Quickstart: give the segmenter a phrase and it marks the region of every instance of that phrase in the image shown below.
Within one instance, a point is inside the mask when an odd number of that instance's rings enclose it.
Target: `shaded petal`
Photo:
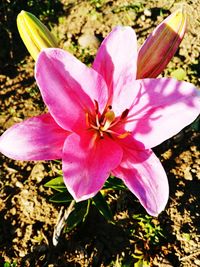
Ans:
[[[168,200],[169,194],[169,189],[167,177],[165,172],[159,160],[151,150],[144,150],[138,151],[128,150],[124,151],[124,156],[121,164],[112,173],[116,176],[122,179],[126,185],[134,195],[138,198],[140,202],[149,214],[153,216],[157,216],[165,207]]]
[[[45,114],[28,119],[23,122],[16,124],[7,130],[0,138],[0,152],[9,157],[16,160],[47,160],[58,159],[62,157],[62,148],[65,140],[69,133],[58,126],[50,114]]]
[[[116,93],[113,98],[112,104],[112,108],[116,116],[121,116],[121,115],[126,109],[130,109],[134,106],[136,99],[137,101],[138,92],[139,92],[141,88],[141,84],[137,82],[134,80],[135,81],[128,82],[123,86],[122,90],[118,91],[118,92],[117,96]]]
[[[129,134],[128,133],[126,137],[126,132],[118,127],[118,129],[116,126],[116,131],[114,127],[113,131],[119,134],[115,136],[113,136],[113,138],[115,137],[115,141],[122,147],[125,149],[136,150],[145,150],[144,144],[143,143],[136,140],[135,140],[133,135]],[[122,138],[119,137],[122,136]]]
[[[85,134],[81,136],[75,134],[71,134],[66,140],[64,145],[63,156],[63,166],[64,180],[67,188],[76,201],[82,201],[94,196],[102,187],[105,181],[108,177],[111,171],[119,165],[122,157],[122,148],[111,139],[105,136],[105,138],[101,139],[91,132],[85,132]]]
[[[200,112],[200,101],[199,92],[191,83],[177,81],[171,78],[162,78],[160,79],[147,79],[135,81],[134,90],[136,89],[138,93],[133,106],[129,113],[129,114],[125,128],[126,131],[131,131],[134,138],[135,139],[144,144],[145,148],[151,148],[161,143],[176,134],[189,124],[193,122]],[[138,90],[137,82],[140,84],[140,89]]]
[[[119,91],[123,90],[124,85],[128,82],[134,81],[136,77],[137,65],[137,43],[136,36],[134,30],[130,27],[125,27],[119,26],[114,28],[110,34],[105,38],[100,47],[97,53],[95,60],[93,64],[93,68],[104,77],[105,80],[109,89],[109,96],[112,97],[114,93],[114,99],[119,93]]]
[[[66,51],[59,49],[49,48],[44,50],[40,54],[36,64],[35,74],[37,83],[40,89],[44,101],[55,120],[60,126],[67,130],[78,131],[79,128],[85,127],[85,111],[92,110],[94,109],[94,100],[98,101],[100,111],[102,111],[107,101],[107,87],[105,82],[101,76],[95,71],[87,67],[72,55]]]

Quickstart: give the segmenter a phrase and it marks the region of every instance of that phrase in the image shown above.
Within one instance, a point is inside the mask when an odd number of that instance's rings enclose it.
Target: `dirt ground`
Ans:
[[[64,231],[57,246],[53,246],[52,241],[53,233],[61,208],[67,206],[50,202],[49,199],[54,191],[43,186],[47,181],[56,176],[61,167],[58,162],[32,162],[14,161],[0,155],[0,266],[8,267],[21,266],[46,266],[50,267],[79,266],[117,266],[136,266],[187,267],[200,266],[200,196],[199,192],[200,178],[200,121],[198,118],[195,123],[185,129],[176,136],[153,149],[163,163],[169,179],[170,189],[170,197],[166,209],[156,218],[147,216],[145,211],[134,196],[129,192],[120,191],[112,192],[109,197],[116,224],[108,223],[103,219],[95,208],[91,209],[87,220],[71,232]],[[155,26],[174,10],[180,7],[180,1],[104,0],[63,0],[57,23],[51,23],[52,30],[60,42],[60,47],[66,49],[75,55],[86,64],[91,63],[99,45],[103,39],[115,25],[130,25],[136,30],[139,47]],[[0,134],[13,124],[35,115],[41,114],[46,111],[34,79],[34,62],[14,33],[12,41],[12,50],[8,51],[9,63],[0,55]],[[176,68],[182,68],[185,72],[184,80],[189,81],[200,87],[200,33],[200,1],[184,1],[184,7],[188,14],[188,31],[177,53],[162,75],[170,76]],[[140,265],[134,264],[140,260]]]

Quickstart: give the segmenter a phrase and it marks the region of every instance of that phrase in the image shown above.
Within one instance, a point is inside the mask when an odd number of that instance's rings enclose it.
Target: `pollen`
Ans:
[[[109,129],[110,126],[115,119],[115,113],[111,110],[110,110],[106,112],[104,118],[102,125],[100,128],[102,131],[107,131],[105,130]]]

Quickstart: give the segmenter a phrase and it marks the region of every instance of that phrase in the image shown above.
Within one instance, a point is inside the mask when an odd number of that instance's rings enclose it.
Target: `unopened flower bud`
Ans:
[[[186,16],[185,12],[181,9],[179,9],[166,18],[162,23],[158,25],[155,29],[149,36],[139,50],[138,55],[137,79],[148,78],[154,78],[158,76],[164,69],[174,55],[179,46],[179,45],[182,40],[186,30]]]
[[[36,60],[40,51],[44,48],[53,47],[58,47],[58,45],[56,39],[43,23],[32,14],[28,12],[24,11],[22,11],[18,14],[17,19],[17,26],[21,37],[24,43],[32,57]]]

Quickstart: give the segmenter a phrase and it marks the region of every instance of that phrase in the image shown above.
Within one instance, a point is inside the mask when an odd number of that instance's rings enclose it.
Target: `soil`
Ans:
[[[109,197],[116,224],[107,223],[94,207],[90,210],[87,220],[70,232],[63,231],[58,244],[54,246],[52,242],[53,234],[60,211],[68,206],[53,203],[49,200],[54,191],[43,186],[47,181],[57,176],[61,167],[58,162],[32,162],[14,161],[1,155],[0,162],[0,266],[46,266],[50,267],[79,266],[132,266],[141,259],[139,266],[145,266],[145,260],[151,266],[169,267],[174,266],[200,266],[200,196],[199,192],[200,178],[200,122],[198,118],[196,122],[186,128],[177,135],[155,148],[154,151],[160,159],[167,173],[170,186],[170,197],[166,209],[156,218],[147,216],[145,211],[134,196],[130,192],[124,191],[111,192]],[[68,50],[85,63],[90,65],[102,40],[115,25],[128,25],[134,28],[138,37],[138,47],[142,43],[155,26],[180,5],[179,1],[87,0],[62,0],[62,11],[57,23],[52,26],[52,30],[60,42],[60,47]],[[46,110],[34,79],[34,62],[26,51],[25,47],[20,46],[21,55],[26,55],[18,62],[11,60],[0,69],[0,134],[12,125],[25,119],[45,112]],[[185,80],[194,83],[198,88],[200,84],[200,75],[199,60],[200,46],[199,1],[185,1],[184,5],[189,17],[188,30],[178,51],[162,75],[169,76],[176,68],[182,68],[185,72]],[[13,38],[12,43],[19,42]]]

